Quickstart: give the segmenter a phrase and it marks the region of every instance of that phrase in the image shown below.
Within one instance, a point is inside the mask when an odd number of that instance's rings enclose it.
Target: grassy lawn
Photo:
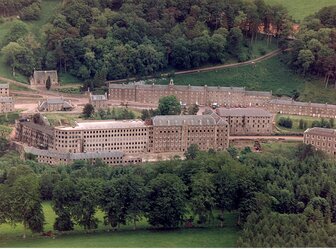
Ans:
[[[240,67],[222,69],[210,72],[204,72],[185,75],[177,75],[173,76],[175,84],[188,85],[188,84],[195,85],[222,86],[245,87],[249,90],[256,90],[273,91],[273,94],[285,94],[290,95],[294,89],[303,89],[306,82],[303,78],[295,74],[281,62],[277,56],[270,59],[253,65],[248,65]],[[169,79],[158,80],[162,83],[168,84]]]
[[[320,1],[312,0],[265,0],[266,3],[272,4],[279,3],[283,5],[288,9],[289,13],[295,20],[300,21],[304,19],[304,17],[305,17],[316,12],[320,9],[326,6],[335,5],[336,1],[334,0],[318,0]]]
[[[49,121],[51,125],[51,126],[70,125],[74,125],[76,121],[80,119],[80,115],[79,114],[65,113],[45,113],[44,115]]]
[[[235,247],[239,235],[239,231],[235,225],[237,216],[228,212],[226,215],[226,225],[223,229],[214,227],[210,228],[203,228],[183,229],[164,231],[159,231],[148,229],[149,225],[143,220],[137,230],[133,232],[129,226],[122,226],[119,232],[108,232],[106,228],[101,222],[96,232],[88,234],[84,233],[81,228],[76,227],[74,231],[67,234],[57,235],[55,239],[47,238],[37,235],[32,236],[29,234],[26,239],[21,239],[22,231],[22,225],[18,225],[14,228],[8,225],[0,225],[0,247],[44,247],[48,248],[53,247]],[[51,230],[56,217],[49,202],[43,204],[43,208],[45,213],[46,219],[45,231]],[[99,220],[103,220],[103,213],[98,212],[97,217]]]
[[[15,120],[19,118],[19,112],[9,112],[11,113],[4,114],[0,114],[0,125],[6,125],[15,124]]]
[[[299,132],[303,132],[306,130],[304,129],[300,129],[299,127],[299,123],[301,119],[307,122],[307,128],[311,128],[312,126],[313,121],[321,121],[321,119],[319,118],[307,116],[289,115],[281,114],[277,114],[275,118],[278,131],[281,133]],[[285,117],[284,118],[288,117],[292,120],[293,124],[292,128],[288,128],[282,127],[278,125],[278,121],[281,117]],[[324,119],[328,121],[330,120],[328,119]]]
[[[299,101],[336,104],[336,90],[332,85],[326,89],[323,84],[322,80],[316,79],[306,78],[293,72],[279,60],[279,57],[274,57],[265,61],[252,65],[248,65],[240,67],[223,69],[210,72],[203,72],[184,75],[174,75],[173,77],[175,85],[197,85],[202,86],[206,85],[211,86],[244,87],[248,90],[267,91],[272,91],[273,95],[283,95],[292,96],[292,91],[297,89],[300,93]],[[155,79],[156,84],[168,84],[170,79],[169,78]]]

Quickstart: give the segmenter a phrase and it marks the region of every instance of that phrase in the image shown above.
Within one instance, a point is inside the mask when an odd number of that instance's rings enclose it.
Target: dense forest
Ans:
[[[0,0],[0,17],[6,17],[15,15],[19,15],[20,18],[24,20],[34,20],[38,19],[41,11],[41,0]]]
[[[300,73],[307,74],[317,75],[325,77],[325,83],[327,87],[329,82],[331,82],[336,86],[336,5],[323,8],[314,15],[307,17],[303,22],[301,26],[300,32],[296,35],[296,39],[289,43],[290,50],[286,56],[285,60],[289,65]]]
[[[178,0],[172,1],[168,0],[152,1],[144,0],[104,1],[74,0],[76,1],[63,1],[61,6],[44,29],[46,37],[41,41],[36,41],[26,32],[15,32],[18,28],[25,31],[24,23],[16,23],[14,28],[8,32],[2,45],[2,51],[7,59],[7,63],[29,77],[33,68],[54,69],[69,72],[82,80],[86,80],[95,78],[114,79],[126,78],[130,76],[154,75],[159,73],[163,70],[186,69],[209,64],[223,63],[232,57],[241,62],[247,60],[251,57],[251,45],[258,35],[258,29],[261,25],[265,27],[265,32],[270,33],[271,27],[277,38],[286,37],[290,32],[291,23],[286,9],[279,5],[268,5],[262,0],[247,1],[243,0],[196,0],[186,1]]]
[[[44,218],[41,204],[41,200],[52,200],[52,205],[57,217],[54,226],[55,230],[64,231],[73,230],[75,223],[87,230],[95,229],[99,221],[94,216],[98,208],[105,213],[105,222],[114,230],[123,224],[132,224],[136,229],[137,222],[145,217],[153,228],[159,229],[196,226],[196,227],[213,226],[225,227],[224,212],[234,212],[238,214],[237,225],[243,229],[237,246],[246,247],[316,247],[334,246],[336,241],[336,184],[334,180],[336,176],[335,162],[330,160],[323,153],[303,144],[296,147],[279,147],[265,153],[254,153],[247,147],[241,151],[231,147],[225,152],[199,152],[196,146],[191,146],[186,153],[186,160],[174,159],[167,161],[135,166],[109,167],[98,161],[92,164],[78,161],[68,166],[48,167],[29,160],[25,162],[10,154],[3,156],[0,162],[0,223],[22,223],[33,231],[38,232],[42,231]]]

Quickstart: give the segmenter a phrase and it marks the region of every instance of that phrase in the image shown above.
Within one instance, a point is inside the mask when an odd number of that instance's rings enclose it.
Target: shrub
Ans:
[[[287,118],[281,117],[278,122],[278,126],[279,125],[286,128],[292,128],[292,124],[293,124],[292,120],[288,117]]]

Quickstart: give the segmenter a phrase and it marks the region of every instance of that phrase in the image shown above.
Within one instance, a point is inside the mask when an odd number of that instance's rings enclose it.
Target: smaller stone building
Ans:
[[[313,145],[315,148],[323,151],[331,155],[336,156],[336,130],[334,129],[322,128],[315,127],[313,128],[307,129],[304,133],[304,143]]]
[[[89,99],[89,103],[93,105],[95,109],[104,109],[108,108],[108,104],[107,93],[106,93],[103,95],[94,95],[91,93],[90,92]]]
[[[55,70],[50,70],[46,71],[34,71],[33,75],[30,80],[30,84],[33,86],[45,86],[47,80],[49,76],[51,80],[51,85],[58,85],[58,78],[57,71]]]
[[[9,84],[0,84],[0,96],[9,96]]]
[[[13,112],[14,110],[14,101],[12,97],[4,97],[0,96],[0,113],[4,113]]]
[[[40,101],[39,101],[37,109],[42,112],[59,111],[71,111],[74,107],[71,102],[71,100],[64,100],[62,96],[61,98],[57,98],[47,99]]]
[[[272,114],[262,109],[256,108],[234,108],[230,109],[224,108],[219,108],[215,110],[219,116],[229,123],[230,129],[230,135],[271,135],[272,133],[273,122],[273,118]]]

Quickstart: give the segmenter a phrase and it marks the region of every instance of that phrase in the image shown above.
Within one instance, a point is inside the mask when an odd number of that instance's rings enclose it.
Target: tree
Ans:
[[[188,107],[188,114],[191,115],[196,115],[198,113],[199,109],[198,105],[196,104],[194,104]]]
[[[46,81],[46,89],[49,90],[50,90],[51,86],[51,79],[49,75]]]
[[[196,157],[199,151],[198,145],[196,144],[191,144],[187,149],[186,153],[185,151],[185,156],[187,160],[194,160]]]
[[[204,224],[212,218],[212,212],[215,206],[215,201],[214,197],[215,191],[215,187],[212,180],[212,176],[208,173],[201,172],[192,177],[191,188],[191,203],[192,209],[194,214],[198,216],[198,224]]]
[[[26,238],[26,229],[28,228],[32,230],[32,232],[43,232],[44,217],[42,209],[42,204],[39,195],[39,182],[36,176],[32,174],[25,176],[21,176],[17,178],[10,190],[12,200],[9,204],[12,210],[12,223],[23,222],[24,232],[23,237]]]
[[[179,115],[181,112],[181,106],[179,102],[176,97],[172,95],[170,96],[161,97],[159,101],[158,112],[161,115]]]
[[[92,104],[89,103],[85,105],[83,111],[83,113],[84,117],[88,118],[92,116],[94,113],[94,108]]]
[[[185,195],[186,187],[178,176],[171,174],[160,174],[155,178],[150,181],[148,185],[148,189],[146,198],[148,207],[147,208],[146,216],[148,220],[151,225],[156,227],[171,228],[175,228],[179,226],[183,220],[185,212],[186,204],[186,200]]]
[[[81,226],[86,230],[96,229],[98,226],[98,220],[95,216],[95,213],[99,205],[99,201],[102,195],[102,189],[100,180],[83,178],[77,181],[76,185],[76,189],[78,193],[78,202],[72,208],[72,212],[74,220]]]
[[[28,29],[27,24],[19,20],[15,20],[8,31],[4,36],[1,47],[5,46],[12,42],[16,42],[20,39],[19,38],[23,37],[28,34]]]

